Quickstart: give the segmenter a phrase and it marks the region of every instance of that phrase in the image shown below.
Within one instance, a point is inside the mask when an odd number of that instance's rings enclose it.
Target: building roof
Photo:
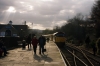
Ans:
[[[11,25],[7,27],[10,28],[10,27],[17,30],[21,30],[21,29],[25,30],[29,27],[26,25]],[[6,29],[8,24],[0,24],[0,29],[4,28],[5,27]]]

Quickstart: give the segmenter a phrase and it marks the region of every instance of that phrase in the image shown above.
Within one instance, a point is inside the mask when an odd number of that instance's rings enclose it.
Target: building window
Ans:
[[[5,35],[6,36],[11,36],[11,30],[6,30]]]

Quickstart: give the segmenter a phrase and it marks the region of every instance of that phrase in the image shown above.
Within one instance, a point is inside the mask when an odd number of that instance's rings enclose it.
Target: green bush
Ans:
[[[100,38],[98,38],[96,42],[97,51],[97,55],[98,53],[100,56]]]

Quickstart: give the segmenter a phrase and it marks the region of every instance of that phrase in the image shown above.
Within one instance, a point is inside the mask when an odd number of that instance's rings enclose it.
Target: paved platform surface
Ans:
[[[35,55],[32,49],[28,50],[26,45],[26,49],[24,50],[21,49],[23,48],[18,48],[11,50],[8,51],[9,53],[6,57],[0,58],[0,66],[65,66],[65,65],[61,56],[58,49],[54,43],[55,42],[50,41],[49,43],[46,43],[47,52],[44,53],[44,55],[40,55],[39,52],[39,47],[37,47],[37,54]]]

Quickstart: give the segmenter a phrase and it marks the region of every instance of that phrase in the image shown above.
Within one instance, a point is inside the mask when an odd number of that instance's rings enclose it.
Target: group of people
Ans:
[[[44,37],[41,35],[38,40],[35,35],[33,39],[32,38],[32,43],[35,55],[36,54],[36,50],[38,43],[39,45],[39,54],[41,54],[41,51],[43,55],[44,53],[44,45],[46,44],[46,40],[45,37]]]
[[[4,43],[1,39],[0,41],[0,57],[5,56],[8,54],[6,47],[4,44]]]
[[[39,44],[39,54],[42,54],[40,53],[44,54],[44,47],[46,43],[46,38],[45,37],[41,35],[37,40],[37,37],[35,35],[31,40],[31,37],[27,37],[26,41],[27,45],[28,45],[28,49],[32,48],[31,47],[31,43],[33,46],[33,50],[35,55],[36,53],[37,47]],[[24,44],[25,42],[23,42],[24,47],[25,45]]]

